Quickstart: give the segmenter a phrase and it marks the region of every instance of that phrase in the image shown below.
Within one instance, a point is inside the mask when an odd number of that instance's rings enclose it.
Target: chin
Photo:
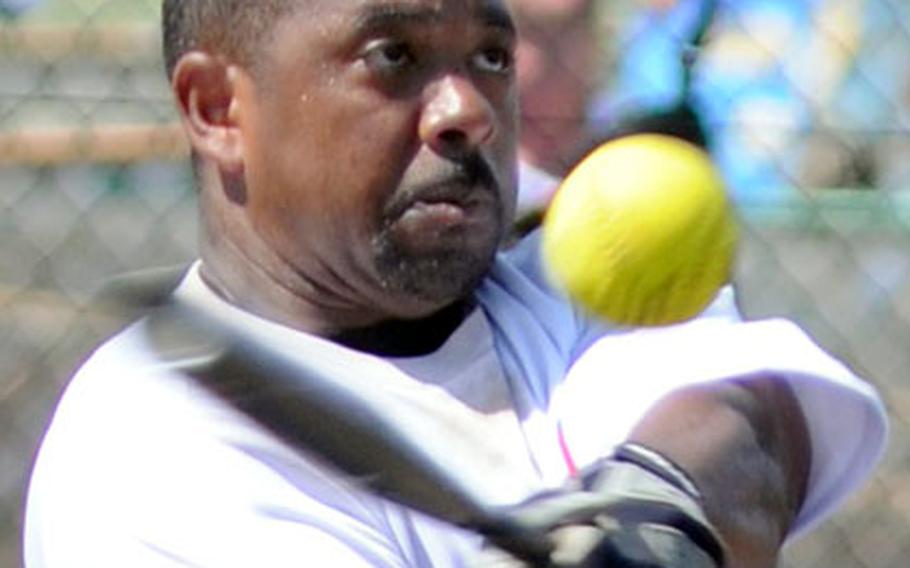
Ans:
[[[401,295],[418,304],[435,307],[440,307],[470,295],[491,269],[498,243],[480,253],[468,252],[463,250],[442,252],[436,254],[411,257],[397,253],[380,256],[377,265],[385,290],[393,294]]]

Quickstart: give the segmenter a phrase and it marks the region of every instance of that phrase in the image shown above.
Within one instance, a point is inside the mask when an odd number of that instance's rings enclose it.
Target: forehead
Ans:
[[[429,32],[424,38],[461,38],[468,42],[491,33],[514,42],[517,35],[516,26],[507,0],[296,0],[290,12],[274,21],[258,53],[256,63],[259,74],[270,72],[276,61],[292,61],[296,64],[323,64],[329,61],[345,61],[353,55],[357,55],[364,43],[375,38],[391,35]]]
[[[338,24],[366,27],[378,25],[434,24],[442,24],[460,17],[469,19],[488,26],[513,29],[512,17],[506,0],[301,0],[298,5],[315,9],[325,25]]]

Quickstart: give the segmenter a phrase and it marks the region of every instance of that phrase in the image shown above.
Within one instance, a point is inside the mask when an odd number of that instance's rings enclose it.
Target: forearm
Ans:
[[[630,439],[661,452],[687,471],[703,494],[706,512],[725,540],[730,568],[762,568],[775,566],[780,547],[802,502],[809,468],[809,443],[804,418],[790,389],[780,380],[752,378],[748,381],[720,383],[686,389],[665,398],[653,408],[634,430]]]

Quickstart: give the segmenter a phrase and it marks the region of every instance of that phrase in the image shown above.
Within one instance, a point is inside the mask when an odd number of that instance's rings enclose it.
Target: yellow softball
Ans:
[[[542,231],[542,254],[550,277],[577,303],[591,313],[621,325],[656,326],[681,322],[698,314],[708,306],[722,286],[729,281],[737,240],[737,229],[723,182],[707,153],[698,147],[675,137],[652,134],[638,134],[607,142],[584,159],[563,182],[545,216]]]

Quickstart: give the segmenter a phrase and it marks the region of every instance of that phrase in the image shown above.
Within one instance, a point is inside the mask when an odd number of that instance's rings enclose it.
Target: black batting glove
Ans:
[[[542,530],[552,542],[552,552],[546,561],[527,562],[503,555],[489,555],[485,561],[475,564],[484,567],[535,566],[562,568],[720,568],[724,566],[723,546],[717,531],[708,520],[701,505],[701,497],[697,488],[683,471],[657,452],[636,444],[624,444],[610,458],[599,461],[585,470],[562,489],[541,494],[516,507],[512,512],[521,523]],[[522,551],[511,551],[519,557]]]

